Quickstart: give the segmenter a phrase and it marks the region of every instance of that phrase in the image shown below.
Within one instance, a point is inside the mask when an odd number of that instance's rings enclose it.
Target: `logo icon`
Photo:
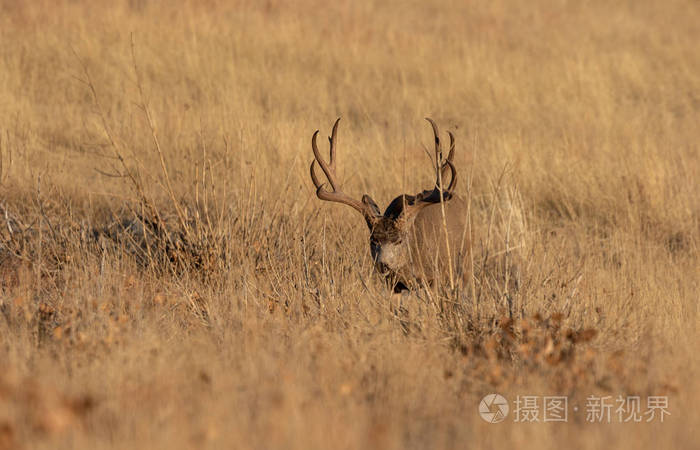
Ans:
[[[493,394],[488,394],[481,399],[479,406],[479,413],[484,421],[491,423],[498,423],[503,421],[509,413],[509,406],[507,400],[499,394],[491,393]]]

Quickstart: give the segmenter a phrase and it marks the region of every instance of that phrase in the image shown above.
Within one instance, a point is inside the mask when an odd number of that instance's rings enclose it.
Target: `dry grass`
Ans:
[[[355,2],[163,2],[140,0],[117,2],[0,0],[0,211],[3,215],[0,256],[0,448],[453,448],[457,447],[540,448],[690,448],[697,444],[697,368],[700,219],[700,56],[700,11],[697,2]],[[371,192],[383,206],[399,192],[414,193],[431,185],[422,144],[431,140],[426,114],[457,133],[460,194],[471,199],[471,223],[479,249],[473,293],[450,297],[426,290],[397,300],[372,273],[364,223],[350,208],[318,202],[308,176],[311,134],[341,116],[340,163],[347,193]],[[588,395],[668,395],[671,414],[663,424],[588,424],[581,412],[566,424],[486,424],[476,412],[480,398],[491,391],[506,395],[565,395],[581,406]]]

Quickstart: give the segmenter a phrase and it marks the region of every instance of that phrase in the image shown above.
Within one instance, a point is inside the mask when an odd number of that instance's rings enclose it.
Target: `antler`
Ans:
[[[443,200],[447,200],[452,196],[452,192],[456,186],[457,176],[456,169],[452,162],[454,156],[455,140],[453,133],[448,131],[450,138],[450,147],[447,159],[443,159],[443,153],[439,135],[439,129],[435,122],[430,118],[425,118],[431,125],[434,133],[436,165],[435,167],[437,172],[435,187],[432,191],[426,191],[419,195],[421,201],[434,202],[440,201],[440,195],[441,191]],[[444,179],[447,173],[448,168],[451,173],[451,178],[447,189],[442,188],[444,185]]]
[[[327,163],[322,157],[317,145],[316,140],[319,130],[314,133],[312,139],[312,148],[315,158],[310,167],[310,174],[313,182],[316,188],[317,197],[322,200],[346,204],[352,207],[362,214],[368,222],[372,220],[375,215],[367,204],[352,198],[340,190],[335,177],[335,161],[336,133],[340,118],[338,118],[333,127],[331,136],[329,137],[330,149],[330,161]],[[321,183],[316,175],[314,167],[316,163],[320,166],[327,179],[331,186],[332,192],[325,188],[326,183]]]

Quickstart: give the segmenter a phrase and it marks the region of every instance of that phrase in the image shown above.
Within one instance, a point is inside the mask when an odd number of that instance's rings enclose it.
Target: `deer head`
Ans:
[[[310,167],[310,174],[319,199],[349,205],[363,215],[370,232],[370,250],[377,270],[388,279],[396,290],[406,287],[417,281],[432,282],[438,271],[444,269],[446,260],[454,267],[456,259],[462,254],[466,206],[463,201],[453,194],[457,179],[457,174],[453,162],[455,143],[454,135],[449,131],[450,146],[447,158],[443,159],[438,127],[432,119],[426,118],[432,127],[435,140],[435,162],[436,182],[432,190],[425,190],[415,195],[403,194],[396,197],[382,214],[376,202],[366,193],[359,201],[342,192],[336,177],[336,150],[339,119],[335,121],[330,138],[330,155],[328,163],[321,155],[316,142],[319,131],[314,132],[312,139],[312,148],[315,158]],[[317,163],[329,183],[321,183],[316,173]],[[445,179],[449,172],[450,178],[447,188],[443,188]]]

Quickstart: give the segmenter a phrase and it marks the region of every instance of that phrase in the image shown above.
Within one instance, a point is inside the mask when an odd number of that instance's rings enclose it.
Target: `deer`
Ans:
[[[396,293],[420,287],[433,286],[436,281],[448,281],[451,289],[460,280],[465,281],[470,272],[467,267],[471,264],[471,246],[468,241],[467,226],[468,207],[466,202],[454,192],[457,181],[457,173],[454,163],[455,137],[449,130],[450,144],[448,156],[444,159],[438,126],[431,118],[425,118],[431,125],[434,136],[436,181],[434,187],[414,195],[402,194],[394,198],[382,214],[378,205],[367,193],[358,200],[343,192],[336,176],[336,156],[337,134],[340,117],[332,127],[328,162],[323,158],[317,144],[318,129],[313,135],[311,144],[314,157],[310,167],[310,175],[316,190],[316,195],[320,200],[344,204],[353,208],[363,216],[370,232],[369,243],[371,256],[376,270]],[[321,182],[316,173],[317,164],[328,182]],[[444,187],[447,175],[450,182]]]

